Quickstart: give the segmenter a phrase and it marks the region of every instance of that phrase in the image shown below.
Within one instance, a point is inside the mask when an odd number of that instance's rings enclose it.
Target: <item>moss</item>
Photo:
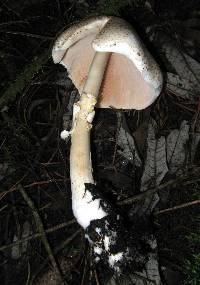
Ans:
[[[196,285],[200,284],[200,230],[198,230],[200,225],[200,217],[197,217],[196,220],[198,227],[197,231],[194,232],[189,234],[187,237],[188,240],[190,245],[191,251],[191,255],[187,258],[185,262],[184,271],[186,278],[185,282],[183,283],[186,285]]]
[[[23,71],[18,75],[15,81],[10,83],[6,89],[0,96],[0,107],[4,106],[9,103],[15,100],[17,94],[21,93],[27,84],[31,81],[33,77],[42,67],[48,60],[50,56],[50,51],[46,50],[43,54],[36,58],[31,63],[26,66],[25,67]]]
[[[196,254],[194,254],[189,258],[191,259],[186,260],[185,265],[185,271],[186,279],[184,283],[186,285],[196,285],[200,284],[200,253]],[[199,243],[200,241],[200,234],[199,236]]]
[[[102,0],[104,1],[100,1],[98,6],[97,10],[99,13],[107,15],[120,16],[120,11],[129,5],[130,7],[131,1],[129,0]]]

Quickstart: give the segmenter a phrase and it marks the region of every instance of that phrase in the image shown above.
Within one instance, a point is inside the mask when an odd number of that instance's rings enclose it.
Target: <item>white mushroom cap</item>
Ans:
[[[103,80],[99,96],[98,107],[105,108],[112,107],[121,109],[135,109],[139,110],[147,107],[154,102],[161,91],[163,82],[160,68],[144,46],[134,29],[124,20],[116,17],[111,17],[101,16],[83,21],[71,27],[60,35],[56,41],[53,48],[52,55],[54,62],[63,64],[67,69],[70,77],[81,94],[95,51],[96,52],[110,52],[111,56]]]
[[[102,17],[90,18],[88,19],[73,25],[63,32],[56,40],[54,44],[52,52],[52,56],[54,61],[54,63],[60,63],[64,65],[66,65],[62,61],[65,55],[65,54],[69,48],[74,48],[74,44],[75,45],[81,42],[81,46],[82,44],[82,40],[87,39],[85,38],[93,36],[93,38],[101,31],[103,27],[108,21],[111,17],[101,16]]]

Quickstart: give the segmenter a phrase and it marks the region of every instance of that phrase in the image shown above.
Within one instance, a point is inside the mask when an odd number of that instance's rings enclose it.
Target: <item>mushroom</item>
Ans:
[[[74,104],[73,111],[73,122],[71,131],[63,131],[61,134],[62,139],[71,134],[70,166],[70,170],[73,212],[79,224],[87,231],[91,224],[97,221],[104,221],[105,227],[111,229],[108,220],[109,212],[106,201],[95,195],[91,189],[91,184],[95,190],[95,184],[92,173],[92,168],[90,148],[90,134],[94,113],[94,107],[107,108],[111,107],[126,109],[144,109],[154,102],[160,93],[162,86],[162,74],[156,62],[146,49],[135,31],[127,22],[122,19],[115,17],[99,16],[101,17],[90,18],[72,26],[61,34],[57,39],[53,48],[52,55],[54,62],[62,64],[67,70],[69,75],[80,94],[80,100]],[[100,227],[96,227],[95,230],[101,237],[104,251],[109,251],[109,246],[113,241],[115,234],[102,235]],[[109,253],[108,261],[112,268],[124,255],[123,251],[113,254]],[[96,252],[100,253],[103,248],[94,247]],[[87,238],[91,241],[90,237]]]

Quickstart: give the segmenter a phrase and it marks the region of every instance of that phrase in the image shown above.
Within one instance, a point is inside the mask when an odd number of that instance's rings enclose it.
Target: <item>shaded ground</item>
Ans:
[[[59,275],[61,271],[68,284],[105,284],[113,274],[102,265],[94,266],[89,245],[85,241],[83,231],[74,220],[71,208],[71,201],[69,171],[69,144],[60,140],[60,132],[63,128],[63,115],[65,126],[71,119],[69,109],[69,96],[78,97],[63,67],[53,65],[49,52],[56,34],[71,23],[92,14],[108,14],[121,16],[135,26],[138,32],[152,53],[160,64],[165,76],[165,84],[162,94],[155,104],[147,110],[123,112],[115,110],[97,110],[92,137],[94,174],[97,182],[101,185],[104,195],[114,203],[119,211],[130,220],[134,220],[134,196],[140,194],[141,182],[147,160],[148,140],[148,129],[150,118],[154,119],[157,124],[155,139],[168,136],[175,129],[179,130],[183,120],[189,124],[188,139],[184,141],[184,160],[175,172],[170,170],[155,188],[160,197],[160,201],[151,216],[158,245],[161,271],[164,284],[199,284],[200,241],[199,226],[199,164],[200,160],[199,143],[200,120],[199,81],[200,68],[197,64],[200,60],[199,48],[200,42],[199,1],[148,1],[103,1],[30,1],[9,1],[0,3],[0,40],[1,72],[0,76],[1,92],[0,103],[1,107],[0,172],[1,185],[0,194],[0,224],[1,228],[0,245],[0,276],[1,284],[45,284],[44,278],[48,278],[48,284],[57,284],[49,279]],[[135,140],[142,164],[139,168],[134,157],[130,162],[124,155],[117,142],[121,125]],[[53,265],[57,273],[49,277],[42,275]],[[179,75],[174,85],[169,79],[169,73]],[[188,68],[187,55],[197,60]],[[169,169],[172,169],[172,163],[167,160]],[[189,74],[189,81],[182,80]],[[152,188],[152,183],[149,183],[147,191]],[[141,197],[135,206],[140,205]]]

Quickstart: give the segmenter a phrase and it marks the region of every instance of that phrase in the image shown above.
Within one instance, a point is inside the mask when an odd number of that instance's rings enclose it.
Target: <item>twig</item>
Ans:
[[[69,180],[69,178],[64,178],[60,179],[51,179],[43,181],[37,181],[23,186],[23,188],[31,188],[31,187],[43,185],[51,183],[60,182],[64,182]],[[1,193],[0,194],[0,200],[6,195],[12,192],[17,190],[18,189],[17,185],[26,177],[24,175],[22,179],[21,179],[14,185],[8,190]]]
[[[119,131],[122,124],[122,113],[120,112],[116,112],[117,118],[117,131],[115,141],[114,153],[113,154],[112,165],[114,165],[116,157],[117,149],[117,143],[119,135]]]
[[[13,25],[14,23],[14,25],[19,24],[29,24],[27,20],[23,21],[25,20],[19,20],[17,21],[11,21],[0,23],[0,27],[3,26]]]
[[[189,185],[194,183],[199,182],[200,179],[199,178],[195,179],[193,179],[190,181],[183,181],[189,176],[184,176],[184,175],[181,177],[176,178],[178,179],[170,180],[156,187],[150,189],[142,193],[118,202],[117,201],[117,205],[124,205],[131,204],[136,201],[144,199],[146,197],[153,195],[153,194],[165,189],[166,188],[170,186],[173,187],[171,186],[175,187],[178,183],[182,182],[184,186],[185,185]],[[191,175],[190,172],[189,174]],[[199,172],[199,169],[198,170]]]
[[[31,273],[29,260],[28,263],[28,274],[26,282],[26,285],[29,285],[30,277]]]
[[[82,277],[81,281],[81,285],[85,284],[84,283],[85,276],[86,272],[87,262],[87,260],[85,256],[84,263],[84,268]]]
[[[178,106],[184,110],[188,110],[190,112],[194,113],[195,111],[195,110],[188,107],[182,104],[175,102],[173,102],[174,104]]]
[[[36,225],[40,234],[41,234],[41,240],[45,248],[52,265],[56,272],[57,276],[61,282],[63,280],[61,272],[58,266],[49,243],[47,239],[44,227],[42,221],[38,212],[33,202],[28,195],[20,183],[18,186],[18,188],[19,190],[24,199],[27,203],[29,207],[32,211]]]
[[[17,185],[22,182],[27,175],[27,172],[23,177],[16,182],[10,189],[1,193],[0,194],[0,200],[6,195],[9,193],[13,192],[13,191],[17,190]]]
[[[2,142],[0,146],[0,151],[3,146],[6,140],[6,137]]]
[[[37,233],[32,235],[31,235],[27,237],[13,243],[6,245],[0,247],[0,251],[2,251],[9,248],[16,246],[20,244],[36,238],[40,238],[42,235],[41,233]],[[69,222],[65,222],[55,226],[46,230],[45,231],[46,234],[52,233],[58,230],[68,226],[76,222],[76,220],[74,219],[70,220]]]
[[[180,180],[178,179],[176,180],[171,180],[167,182],[162,184],[156,188],[152,188],[142,193],[126,199],[118,202],[117,204],[120,205],[131,204],[136,201],[141,200],[148,196],[152,195],[157,192],[161,190],[166,188],[167,187],[171,186],[175,184]]]
[[[12,34],[24,36],[36,38],[41,39],[49,40],[53,40],[54,38],[55,37],[45,36],[34,34],[28,33],[16,31],[2,31],[0,32],[4,32],[8,34]]]
[[[200,112],[200,99],[199,97],[199,101],[198,101],[196,113],[194,119],[194,123],[192,124],[192,128],[193,132],[193,134],[197,123]]]
[[[56,248],[54,251],[54,255],[58,254],[58,252],[59,252],[64,248],[66,248],[69,243],[80,233],[81,233],[82,230],[80,229],[78,230],[72,235],[68,238],[62,243],[57,247]],[[45,259],[43,263],[42,263],[40,267],[34,274],[30,283],[30,285],[34,284],[33,283],[33,282],[39,273],[48,263],[48,259],[49,258]],[[66,281],[65,282],[66,284]]]
[[[189,206],[200,204],[200,200],[196,200],[191,202],[186,203],[176,206],[162,210],[155,212],[154,215],[157,215],[170,212],[173,211],[174,211],[187,207],[191,207]]]
[[[8,207],[8,204],[4,205],[1,209],[0,207],[0,212],[4,210]]]
[[[34,182],[30,184],[24,186],[24,188],[29,188],[35,186],[47,184],[55,182],[60,182],[69,181],[69,178],[63,178],[61,179],[51,179],[46,181],[42,181]]]
[[[100,285],[99,279],[97,273],[96,269],[95,271],[94,269],[94,273],[96,284],[99,285]]]

